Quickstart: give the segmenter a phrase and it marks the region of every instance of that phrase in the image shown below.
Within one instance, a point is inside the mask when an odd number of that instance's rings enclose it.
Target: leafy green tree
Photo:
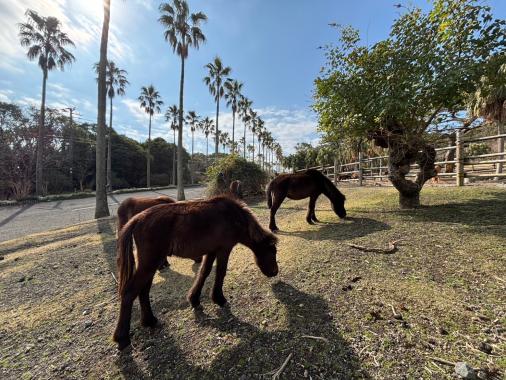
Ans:
[[[239,104],[241,100],[242,92],[241,94],[243,83],[236,80],[229,80],[224,82],[225,92],[225,98],[227,106],[231,107],[233,120],[232,129],[232,149],[235,153],[235,117],[238,110]]]
[[[179,100],[178,141],[177,186],[178,189],[177,200],[185,200],[183,177],[183,162],[182,158],[183,154],[183,124],[184,106],[183,102],[184,98],[184,89],[185,61],[188,57],[189,48],[192,47],[198,49],[201,44],[205,42],[205,36],[200,28],[201,23],[207,20],[207,16],[203,12],[191,13],[186,0],[172,0],[170,3],[161,3],[160,8],[161,15],[158,21],[165,27],[164,36],[171,46],[173,50],[181,59],[181,70]]]
[[[151,164],[151,157],[150,153],[151,139],[151,130],[152,118],[155,113],[160,113],[163,102],[159,93],[154,87],[155,86],[151,85],[147,87],[143,86],[141,89],[141,94],[138,99],[140,103],[140,107],[149,115],[149,124],[147,145],[146,154],[147,167],[146,170],[147,175],[146,180],[146,184],[148,188],[151,187],[151,183],[150,178],[151,172],[150,168]]]
[[[208,71],[208,76],[204,77],[204,82],[208,87],[210,92],[214,97],[216,104],[215,136],[215,155],[219,154],[218,153],[219,143],[221,141],[220,137],[219,124],[219,112],[220,100],[224,95],[224,83],[229,80],[228,76],[231,72],[231,67],[225,67],[219,57],[215,57],[213,62],[208,63],[205,67]]]
[[[61,22],[55,17],[44,17],[32,10],[27,10],[26,15],[27,19],[25,23],[19,24],[19,34],[21,46],[28,48],[27,57],[31,60],[37,59],[43,74],[41,107],[37,141],[36,170],[36,192],[38,196],[42,194],[43,169],[44,147],[44,132],[46,93],[46,86],[49,72],[57,68],[63,71],[66,65],[71,64],[75,59],[72,53],[65,48],[68,46],[75,46],[72,40],[61,29]]]
[[[434,0],[433,9],[425,13],[417,8],[412,8],[394,22],[389,38],[370,46],[361,46],[358,32],[351,28],[341,28],[340,45],[327,48],[327,65],[322,74],[316,81],[314,109],[319,113],[319,126],[327,141],[337,142],[345,136],[372,139],[378,147],[388,148],[389,160],[389,179],[399,192],[401,208],[411,208],[419,206],[419,195],[424,183],[434,175],[435,150],[428,138],[428,133],[441,118],[444,113],[455,113],[464,109],[469,94],[474,92],[484,69],[484,64],[491,55],[504,53],[506,45],[503,20],[493,20],[490,9],[476,0]],[[420,169],[414,181],[406,179],[413,163],[418,163]]]

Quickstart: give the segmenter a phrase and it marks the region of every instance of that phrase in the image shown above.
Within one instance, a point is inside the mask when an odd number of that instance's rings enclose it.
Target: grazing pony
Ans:
[[[118,235],[119,237],[120,231],[123,227],[132,217],[145,210],[151,207],[161,204],[168,204],[177,202],[173,198],[166,196],[159,196],[155,198],[143,197],[131,197],[126,199],[122,201],[117,211],[118,221],[118,228],[117,226]],[[159,269],[161,270],[169,266],[168,260],[164,259],[160,265]]]
[[[323,193],[331,202],[332,208],[337,215],[341,218],[346,218],[346,211],[344,207],[345,197],[333,184],[328,178],[318,171],[313,169],[305,170],[307,171],[291,174],[282,174],[273,179],[268,185],[266,190],[267,200],[267,204],[270,209],[270,220],[269,227],[273,232],[278,230],[275,220],[275,215],[283,200],[287,197],[291,199],[298,200],[309,197],[310,198],[306,220],[310,225],[318,221],[315,215],[315,206],[318,196]]]
[[[264,275],[271,277],[277,275],[276,248],[277,239],[273,234],[263,228],[245,205],[223,195],[209,199],[179,202],[171,204],[154,206],[133,217],[122,229],[118,240],[117,259],[119,286],[119,293],[121,300],[120,314],[113,338],[120,350],[130,344],[129,332],[132,307],[134,300],[138,295],[141,309],[141,325],[146,326],[155,326],[157,322],[150,305],[149,294],[154,275],[160,262],[168,255],[194,259],[203,256],[203,261],[193,285],[188,293],[187,298],[193,307],[199,307],[201,291],[216,259],[216,276],[211,295],[212,301],[223,307],[227,302],[222,289],[230,252],[238,242],[253,250],[256,263]],[[134,238],[137,248],[137,266],[134,259],[132,237]]]
[[[241,181],[239,180],[235,180],[231,182],[229,189],[231,194],[237,198],[242,199],[243,197]]]

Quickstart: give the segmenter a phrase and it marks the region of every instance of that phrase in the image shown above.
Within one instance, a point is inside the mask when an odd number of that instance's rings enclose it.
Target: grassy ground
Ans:
[[[88,223],[0,244],[0,377],[4,379],[55,378],[179,378],[184,379],[219,378],[242,379],[269,377],[291,356],[280,378],[344,379],[361,378],[388,379],[453,379],[453,367],[432,361],[435,356],[452,362],[465,361],[474,367],[487,369],[501,379],[506,369],[506,191],[497,188],[467,187],[463,188],[426,188],[421,201],[427,206],[415,211],[398,211],[395,191],[390,188],[343,189],[347,197],[348,221],[340,223],[324,198],[317,204],[317,215],[323,223],[312,226],[305,224],[305,201],[287,201],[278,212],[280,275],[273,280],[263,277],[255,266],[251,252],[243,247],[235,247],[224,288],[231,307],[221,309],[210,302],[206,291],[203,297],[203,311],[195,312],[189,308],[184,296],[198,267],[190,261],[171,259],[171,269],[157,274],[152,291],[154,312],[163,324],[155,330],[140,327],[138,307],[134,308],[132,331],[133,349],[118,354],[110,338],[116,321],[118,307],[114,279],[115,219]],[[364,253],[349,247],[347,242],[371,247],[386,247],[389,241],[400,239],[399,250],[393,254]],[[267,225],[268,209],[261,202],[250,204],[263,224]]]

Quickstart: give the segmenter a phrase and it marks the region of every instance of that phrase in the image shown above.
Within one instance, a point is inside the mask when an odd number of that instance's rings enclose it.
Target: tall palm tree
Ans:
[[[126,80],[127,70],[119,69],[113,61],[108,61],[106,69],[106,78],[107,94],[110,101],[109,108],[109,129],[107,139],[107,186],[108,191],[112,191],[112,176],[111,159],[112,145],[111,141],[113,128],[112,129],[113,107],[113,98],[117,95],[121,96],[125,95],[125,91],[126,87],[129,83],[127,79]],[[97,75],[99,71],[99,65],[98,63],[94,65]]]
[[[176,130],[178,130],[178,121],[179,111],[176,105],[171,105],[167,110],[165,116],[166,121],[170,123],[170,127],[173,131],[173,143],[174,147],[173,151],[172,180],[172,184],[176,186]]]
[[[257,113],[251,109],[249,111],[250,123],[250,127],[252,134],[252,142],[253,150],[252,154],[253,154],[252,158],[252,162],[255,162],[255,135],[257,127],[258,120],[257,117]]]
[[[25,14],[27,18],[26,23],[19,23],[19,34],[21,46],[28,48],[27,53],[28,60],[38,60],[38,64],[41,69],[43,74],[42,89],[42,96],[38,129],[36,157],[36,194],[41,195],[43,191],[43,158],[46,87],[49,72],[57,68],[63,71],[66,65],[75,61],[75,57],[65,48],[68,46],[75,46],[72,40],[61,29],[61,23],[56,17],[44,17],[32,10],[27,10]]]
[[[258,143],[258,151],[257,149],[259,156],[261,153],[260,149],[262,138],[263,140],[264,134],[265,132],[263,126],[265,125],[264,124],[263,120],[259,117],[257,119],[256,127],[256,131]],[[259,157],[259,165],[261,161]]]
[[[201,43],[205,42],[205,37],[199,25],[208,18],[203,12],[191,13],[186,0],[173,0],[168,3],[162,3],[159,8],[161,13],[159,21],[165,28],[164,37],[169,43],[174,51],[181,59],[181,69],[179,99],[178,148],[177,177],[177,187],[178,189],[177,200],[185,200],[183,177],[183,117],[184,107],[183,103],[184,97],[184,77],[185,61],[188,56],[189,48],[192,47],[198,49]]]
[[[195,111],[189,111],[186,117],[186,121],[190,126],[191,133],[192,135],[191,154],[191,158],[193,159],[194,151],[194,133],[198,126],[199,122],[199,117],[196,113]]]
[[[219,135],[220,144],[221,142],[223,149],[223,153],[225,153],[225,149],[228,144],[229,139],[229,135],[228,132],[224,132]]]
[[[235,117],[242,95],[241,93],[242,89],[243,83],[236,80],[229,80],[224,83],[225,91],[225,98],[227,106],[231,107],[232,111],[233,120],[232,131],[232,146],[233,154],[235,151]]]
[[[208,140],[209,134],[215,133],[214,132],[214,127],[213,122],[209,117],[205,117],[202,121],[201,126],[201,128],[206,138],[206,159],[207,159],[209,154],[208,151]]]
[[[249,113],[251,107],[253,103],[253,102],[244,96],[242,96],[239,102],[239,115],[241,118],[243,122],[244,127],[243,142],[243,158],[246,159],[246,131],[251,120],[251,117]]]
[[[146,156],[147,164],[147,187],[150,188],[151,187],[150,176],[150,164],[151,158],[150,154],[151,136],[151,132],[152,116],[156,113],[160,113],[163,102],[159,93],[154,87],[155,86],[151,85],[147,87],[143,86],[141,89],[141,94],[138,98],[141,107],[145,112],[149,114],[149,123],[148,136]]]
[[[224,95],[224,83],[230,79],[226,78],[231,74],[231,68],[223,66],[221,59],[219,57],[215,57],[213,62],[209,63],[204,67],[208,69],[208,76],[204,77],[204,82],[208,87],[211,95],[213,95],[216,102],[216,109],[215,132],[216,139],[215,142],[215,153],[217,157],[218,151],[220,138],[219,137],[220,134],[219,129],[219,110],[220,100]]]
[[[248,152],[250,153],[250,158],[251,156],[253,161],[253,156],[252,156],[254,153],[254,145],[250,144],[248,144],[247,147]]]

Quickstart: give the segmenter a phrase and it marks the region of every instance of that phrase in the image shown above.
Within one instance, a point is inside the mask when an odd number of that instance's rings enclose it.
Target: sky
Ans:
[[[264,120],[266,127],[281,144],[285,153],[291,153],[298,142],[318,143],[316,115],[311,111],[313,83],[324,63],[323,51],[318,46],[336,42],[338,34],[328,23],[351,25],[360,30],[363,40],[370,45],[387,37],[392,22],[404,10],[394,7],[395,3],[412,4],[427,9],[429,5],[427,0],[290,0],[188,0],[191,11],[204,11],[209,20],[201,27],[208,41],[198,50],[191,50],[186,64],[185,81],[185,111],[194,110],[200,115],[214,118],[215,106],[213,99],[203,81],[206,71],[204,66],[216,56],[232,69],[231,77],[244,83],[242,92],[253,101],[253,107]],[[24,12],[30,8],[45,16],[55,16],[61,20],[63,29],[77,45],[71,51],[77,60],[63,72],[53,71],[49,74],[47,94],[48,106],[57,108],[76,107],[79,121],[96,122],[97,89],[92,65],[98,61],[103,12],[101,0],[0,0],[0,101],[11,101],[25,106],[32,104],[40,106],[42,73],[36,62],[30,62],[26,56],[26,49],[19,45],[18,23],[25,20]],[[160,0],[112,0],[111,27],[109,43],[109,58],[128,73],[129,86],[124,97],[115,97],[113,126],[118,132],[139,141],[145,141],[148,133],[148,116],[140,109],[138,99],[141,87],[153,84],[160,93],[164,102],[163,112],[169,105],[178,104],[180,69],[180,61],[163,37],[163,27],[158,21]],[[162,113],[154,117],[152,136],[172,140],[172,133]],[[222,100],[219,127],[231,135],[232,116]],[[496,17],[506,18],[506,0],[484,1],[491,6]],[[205,152],[205,139],[198,131],[195,136],[195,151]],[[190,132],[185,128],[184,145],[188,150],[191,143]],[[242,136],[243,124],[236,121],[237,135]],[[248,133],[247,141],[253,137]]]

